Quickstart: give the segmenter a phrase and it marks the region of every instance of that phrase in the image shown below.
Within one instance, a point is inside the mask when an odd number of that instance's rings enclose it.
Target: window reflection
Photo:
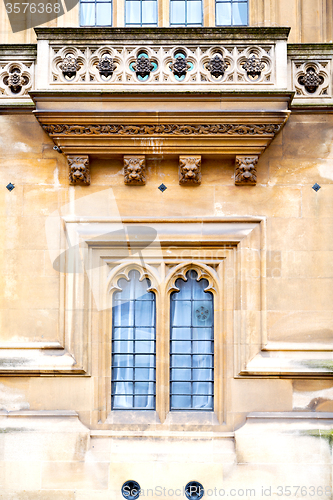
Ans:
[[[112,5],[111,1],[99,0],[81,0],[80,7],[80,26],[112,26]]]
[[[216,26],[235,26],[248,25],[248,0],[216,0]]]
[[[170,0],[170,25],[177,26],[202,26],[202,0]]]
[[[125,22],[126,26],[157,26],[157,0],[125,0]]]
[[[156,313],[155,294],[147,291],[150,285],[149,280],[144,279],[139,281],[140,275],[138,271],[134,270],[129,273],[129,281],[120,278],[118,284],[122,291],[115,293],[113,297],[112,320],[112,409],[140,409],[153,410],[155,406],[155,362],[156,346],[155,317]]]
[[[171,355],[170,364],[170,404],[171,410],[213,410],[213,358],[214,354],[213,341],[214,316],[213,293],[204,291],[208,285],[208,281],[204,279],[197,281],[198,275],[196,271],[191,270],[186,274],[187,282],[180,278],[175,282],[180,291],[171,293],[170,327],[171,331],[170,350]]]

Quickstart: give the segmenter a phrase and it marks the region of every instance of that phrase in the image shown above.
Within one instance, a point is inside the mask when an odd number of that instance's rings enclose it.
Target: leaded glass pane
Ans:
[[[198,274],[193,269],[186,274],[187,282],[180,278],[175,282],[180,291],[171,293],[171,303],[170,326],[171,330],[170,351],[171,358],[170,381],[170,405],[172,410],[213,410],[213,359],[214,355],[213,340],[214,315],[213,296],[211,292],[204,292],[208,285],[208,281],[204,279],[197,281]]]
[[[150,285],[148,280],[139,281],[140,276],[139,272],[134,270],[129,273],[129,281],[123,279],[119,280],[118,284],[122,290],[114,295],[112,313],[113,326],[112,331],[112,409],[147,409],[151,410],[155,408],[155,392],[156,376],[155,357],[156,351],[155,294],[146,290]]]

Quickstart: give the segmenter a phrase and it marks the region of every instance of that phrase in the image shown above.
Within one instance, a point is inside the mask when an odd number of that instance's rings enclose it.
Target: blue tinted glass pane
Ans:
[[[196,368],[208,368],[213,367],[213,357],[209,355],[194,355],[193,358],[193,367]]]
[[[114,367],[112,371],[112,379],[115,380],[133,380],[133,368],[123,367]]]
[[[128,302],[115,302],[115,306],[113,308],[113,314],[114,326],[134,326],[134,304],[133,300]]]
[[[175,394],[191,394],[191,382],[174,382],[170,385],[172,385],[172,393]]]
[[[131,355],[123,355],[115,354],[113,357],[113,366],[118,367],[129,367],[133,366],[133,356]]]
[[[81,4],[81,26],[90,26],[95,25],[95,4]]]
[[[136,408],[150,410],[154,409],[155,405],[155,400],[154,396],[140,395],[136,395],[134,398],[134,407]]]
[[[128,340],[133,339],[133,334],[134,330],[129,328],[114,328],[113,336],[113,340]]]
[[[198,370],[193,370],[193,380],[197,380],[206,381],[213,380],[213,370],[211,369],[202,369]]]
[[[190,367],[191,365],[191,356],[185,355],[172,355],[171,358],[172,367]]]
[[[194,341],[193,344],[193,353],[197,353],[195,354],[201,353],[205,353],[212,354],[213,352],[213,343],[209,341],[200,341],[198,342]]]
[[[202,395],[208,395],[208,394],[212,395],[213,393],[213,384],[209,382],[193,382],[193,394]]]
[[[111,15],[111,3],[98,3],[96,6],[96,25],[99,26],[111,26],[112,22]]]
[[[174,326],[191,326],[191,307],[192,303],[189,301],[175,301],[172,303],[171,320],[171,324]]]
[[[191,352],[191,342],[189,341],[173,341],[172,344],[172,353],[181,353],[190,354]]]
[[[191,408],[191,396],[172,396],[171,399],[171,408],[176,409],[178,408],[189,409]]]
[[[205,327],[213,325],[213,311],[212,302],[208,301],[193,301],[193,326],[201,326]]]
[[[153,328],[136,328],[135,331],[135,339],[138,340],[153,340],[155,337],[155,332]]]
[[[247,3],[233,3],[233,25],[247,25]]]
[[[116,353],[132,353],[133,351],[133,342],[131,341],[114,341],[113,344],[113,352]]]
[[[171,379],[174,380],[190,380],[191,378],[191,369],[185,369],[175,368],[171,370]]]
[[[194,1],[192,0],[187,2],[187,24],[202,24],[202,7],[201,1]]]
[[[116,409],[129,409],[133,407],[133,396],[131,395],[126,396],[122,395],[115,395],[113,398],[113,408]]]
[[[148,380],[152,381],[155,380],[155,370],[152,368],[135,368],[135,380],[139,380],[141,381],[145,380],[149,381]]]
[[[141,355],[141,354],[135,356],[135,366],[138,367],[145,367],[149,368],[150,367],[154,367],[154,356],[152,355]]]
[[[135,382],[135,394],[143,394],[147,395],[150,394],[154,394],[154,383],[144,382]]]
[[[142,4],[142,23],[145,24],[157,24],[157,2],[155,1],[143,1]]]
[[[185,24],[185,1],[172,0],[171,2],[170,11],[170,23],[173,24]]]
[[[172,340],[190,340],[191,338],[191,329],[189,328],[173,328],[172,331]]]
[[[135,301],[135,325],[138,326],[145,327],[154,326],[155,318],[154,319],[155,307],[155,303],[152,301]]]
[[[195,409],[208,410],[212,410],[213,408],[213,400],[212,396],[193,396],[193,408]]]
[[[146,353],[144,354],[154,353],[154,342],[146,341],[136,341],[135,344],[135,353]]]
[[[175,284],[178,289],[179,287],[179,292],[176,292],[172,293],[172,300],[179,300],[190,299],[191,297],[191,280],[185,281],[182,279],[177,279]]]
[[[140,11],[140,2],[138,1],[130,1],[126,0],[126,24],[141,24]]]
[[[223,3],[217,3],[216,6],[216,25],[219,26],[230,26],[231,24],[231,5],[228,3]]]
[[[204,292],[205,288],[209,287],[208,286],[208,281],[204,279],[203,279],[199,281],[195,281],[193,284],[193,298],[199,300],[207,300],[208,297],[207,292]]]
[[[213,340],[213,328],[193,328],[193,340]]]

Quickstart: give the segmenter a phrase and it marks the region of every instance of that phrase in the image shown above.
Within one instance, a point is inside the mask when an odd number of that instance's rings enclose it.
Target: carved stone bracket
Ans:
[[[200,154],[195,156],[179,156],[179,185],[196,185],[201,184],[201,158]]]
[[[67,156],[69,168],[69,181],[71,185],[81,184],[84,185],[90,185],[89,155],[82,155],[78,156],[74,155]]]
[[[236,156],[235,175],[235,185],[256,185],[257,179],[257,175],[256,166],[258,162],[259,156]]]
[[[136,156],[124,155],[124,181],[126,185],[145,185],[146,181],[145,172],[145,155]]]

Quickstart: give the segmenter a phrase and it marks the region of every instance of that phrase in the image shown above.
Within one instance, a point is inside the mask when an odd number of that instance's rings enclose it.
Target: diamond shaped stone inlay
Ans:
[[[167,188],[163,183],[157,188],[162,192],[164,192]]]
[[[10,192],[16,187],[11,183],[9,183],[6,187]]]
[[[313,188],[316,192],[320,191],[318,190],[322,188],[321,187],[319,184],[315,183],[312,187],[312,190]]]

